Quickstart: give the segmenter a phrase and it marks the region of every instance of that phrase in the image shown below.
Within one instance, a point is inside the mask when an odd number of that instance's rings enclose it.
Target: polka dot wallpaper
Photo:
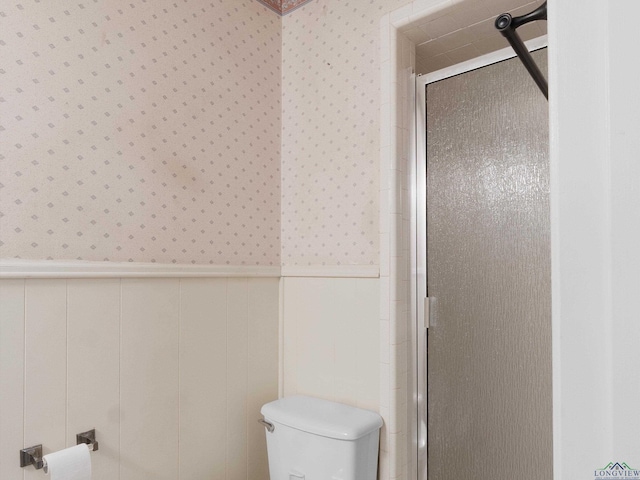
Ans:
[[[379,110],[380,100],[379,45],[380,17],[406,4],[408,0],[314,0],[283,18],[282,208],[282,265],[367,265],[379,263]]]
[[[379,19],[408,1],[404,0],[268,0],[271,10],[255,0],[81,0],[75,3],[22,0],[0,5],[0,258],[92,260],[231,265],[378,265],[379,113]],[[280,18],[271,9],[290,14]]]
[[[18,0],[0,4],[0,258],[105,260],[197,264],[280,265],[281,18],[255,0],[81,0],[73,2]]]

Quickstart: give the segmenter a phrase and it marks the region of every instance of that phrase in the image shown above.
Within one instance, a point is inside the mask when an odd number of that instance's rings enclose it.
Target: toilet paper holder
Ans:
[[[42,469],[45,465],[43,457],[43,449],[42,444],[32,446],[20,450],[20,467],[25,467],[30,465],[34,466],[36,470]],[[98,442],[95,439],[95,428],[86,432],[83,432],[76,435],[76,445],[87,444],[89,451],[97,451],[99,446]]]
[[[83,443],[88,445],[89,451],[96,451],[99,449],[99,445],[95,438],[95,429],[93,429],[88,431],[80,433],[76,435],[76,446]]]

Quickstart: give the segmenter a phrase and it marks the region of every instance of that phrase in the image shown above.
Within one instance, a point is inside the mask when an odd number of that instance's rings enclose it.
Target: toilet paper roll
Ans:
[[[91,480],[91,462],[90,453],[86,444],[81,444],[43,456],[45,462],[47,475],[49,475],[51,480]]]

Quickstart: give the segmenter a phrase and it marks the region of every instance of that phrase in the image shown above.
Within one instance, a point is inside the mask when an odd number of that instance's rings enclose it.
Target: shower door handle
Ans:
[[[429,296],[424,298],[423,315],[423,320],[424,324],[423,327],[424,329],[428,329],[430,324],[430,314],[429,316],[430,308],[430,300]]]
[[[436,297],[424,297],[423,314],[423,320],[424,324],[423,326],[425,330],[428,330],[430,326],[435,326],[435,317]]]

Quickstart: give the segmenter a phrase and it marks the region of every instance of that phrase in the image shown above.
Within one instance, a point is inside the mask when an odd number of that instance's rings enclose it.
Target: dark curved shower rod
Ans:
[[[508,41],[546,98],[548,99],[548,84],[546,79],[533,59],[527,48],[516,31],[517,28],[532,21],[541,20],[547,20],[547,2],[545,1],[542,5],[530,13],[517,17],[513,17],[508,13],[504,13],[497,17],[495,22],[495,26]]]

